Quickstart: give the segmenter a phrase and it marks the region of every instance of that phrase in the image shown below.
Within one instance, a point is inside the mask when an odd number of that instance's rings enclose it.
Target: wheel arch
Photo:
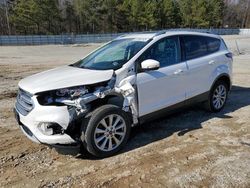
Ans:
[[[210,91],[212,89],[216,82],[218,82],[220,80],[225,81],[228,87],[229,91],[230,91],[232,86],[232,82],[230,77],[229,74],[225,73],[223,73],[218,76],[216,78],[213,82],[210,88]]]
[[[108,95],[103,98],[98,99],[92,102],[91,104],[92,108],[91,111],[94,111],[95,109],[100,107],[101,106],[108,104],[115,105],[121,108],[122,110],[123,106],[124,98],[121,94],[115,93]],[[132,117],[131,108],[127,113],[131,119],[132,121]]]

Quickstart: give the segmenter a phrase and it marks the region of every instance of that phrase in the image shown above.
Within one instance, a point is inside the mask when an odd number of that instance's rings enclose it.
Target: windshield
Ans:
[[[147,39],[140,39],[130,38],[128,39],[120,39],[112,41],[92,53],[83,59],[74,64],[72,64],[72,66],[82,68],[101,70],[106,70],[111,69],[116,70],[120,68],[137,53],[147,44],[149,40]]]

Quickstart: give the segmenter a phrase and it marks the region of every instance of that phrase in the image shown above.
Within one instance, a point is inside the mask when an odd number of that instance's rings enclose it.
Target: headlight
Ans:
[[[85,88],[87,87],[81,86],[80,87],[76,87],[68,88],[60,89],[55,92],[56,96],[61,97],[71,97],[73,98],[81,96],[87,93],[88,93],[88,89]]]
[[[39,104],[44,105],[55,105],[55,104],[59,105],[63,105],[61,102],[61,101],[66,100],[70,100],[75,99],[88,93],[89,92],[87,88],[84,86],[79,86],[77,87],[65,88],[52,91],[45,92],[38,95],[37,99],[39,103]]]

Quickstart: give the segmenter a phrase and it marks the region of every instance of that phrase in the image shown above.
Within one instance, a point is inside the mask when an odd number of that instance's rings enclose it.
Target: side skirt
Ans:
[[[188,107],[191,105],[202,102],[207,101],[209,96],[209,92],[210,91],[206,92],[191,98],[179,103],[173,105],[157,111],[147,114],[141,117],[139,117],[139,121],[141,125],[142,124],[146,122],[149,122],[153,120],[157,119],[161,117],[165,117],[171,114],[181,111],[187,107]]]

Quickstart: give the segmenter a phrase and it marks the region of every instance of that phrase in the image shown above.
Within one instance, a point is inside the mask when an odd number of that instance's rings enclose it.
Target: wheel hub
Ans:
[[[224,105],[226,98],[226,89],[224,85],[219,85],[215,90],[213,96],[213,104],[216,109],[218,109],[222,108],[223,104]]]
[[[112,114],[103,118],[99,123],[96,128],[95,133],[95,143],[98,148],[103,151],[109,151],[113,150],[119,146],[122,142],[125,136],[126,132],[126,127],[125,120],[120,115],[116,114]]]

